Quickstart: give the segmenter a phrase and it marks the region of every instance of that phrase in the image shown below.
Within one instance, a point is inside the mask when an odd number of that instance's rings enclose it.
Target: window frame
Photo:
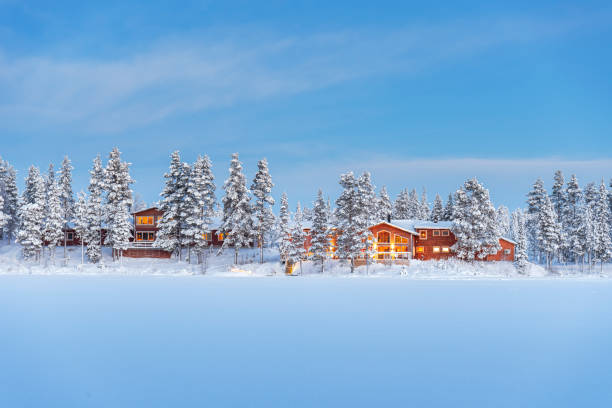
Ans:
[[[424,246],[416,246],[415,250],[417,254],[420,253],[424,253]]]
[[[441,234],[440,230],[433,230],[432,236],[437,237],[435,236],[440,236]]]
[[[443,230],[441,230],[441,236],[448,236],[450,235],[450,231],[447,229]]]
[[[385,230],[380,230],[376,235],[376,240],[377,244],[381,244],[379,243],[385,244],[389,244],[394,243],[391,238],[393,234],[389,231]],[[388,241],[380,241],[379,236],[383,233],[389,234],[388,235]]]
[[[441,251],[441,247],[439,246],[434,246],[432,250],[434,254],[435,253],[440,253]]]
[[[74,232],[68,231],[66,233],[66,241],[73,241],[74,239]]]
[[[419,231],[419,239],[422,240],[427,240],[427,230],[425,229]]]
[[[442,253],[450,253],[450,247],[442,247],[441,250]]]

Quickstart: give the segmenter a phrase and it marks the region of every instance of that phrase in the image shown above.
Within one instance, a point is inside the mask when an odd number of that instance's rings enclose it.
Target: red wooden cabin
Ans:
[[[127,250],[123,252],[123,256],[137,258],[170,258],[172,254],[169,252],[155,246],[155,240],[157,236],[158,229],[157,225],[164,213],[156,207],[152,207],[133,213],[133,228],[134,234],[131,245]],[[218,233],[219,220],[215,220],[214,227],[210,233],[206,234],[206,239],[209,246],[217,247],[222,245],[224,237],[222,233]]]
[[[452,222],[442,222],[435,223],[429,221],[407,220],[393,220],[388,222],[380,222],[370,227],[373,255],[374,260],[379,261],[406,262],[410,259],[433,260],[448,259],[456,256],[451,247],[456,243],[456,239],[451,230]],[[499,241],[502,249],[493,255],[489,255],[483,260],[490,261],[514,261],[516,243],[509,239],[501,237]],[[332,259],[335,248],[335,236],[331,236],[329,254]],[[304,229],[307,234],[305,246],[308,251],[310,245],[310,226]]]

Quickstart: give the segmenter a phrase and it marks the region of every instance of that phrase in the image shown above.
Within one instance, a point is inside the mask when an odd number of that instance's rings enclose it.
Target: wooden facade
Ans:
[[[381,262],[407,263],[410,259],[427,260],[439,260],[452,258],[456,256],[452,249],[457,240],[451,230],[451,222],[445,222],[436,223],[425,221],[400,220],[377,223],[369,228],[371,235],[368,239],[371,241],[372,258],[376,261]],[[483,260],[488,261],[513,261],[515,253],[515,243],[507,238],[499,238],[502,249],[493,255],[489,255]],[[334,258],[336,238],[334,233],[330,238],[330,246],[328,252],[330,258]],[[305,248],[309,250],[311,241],[310,228],[306,228]]]
[[[123,252],[123,256],[135,258],[170,258],[172,254],[160,248],[155,247],[155,241],[159,229],[158,223],[164,213],[156,207],[152,207],[133,213],[133,235],[132,242],[129,249]],[[214,228],[205,237],[209,246],[218,247],[223,245],[223,234],[218,232],[218,228]]]

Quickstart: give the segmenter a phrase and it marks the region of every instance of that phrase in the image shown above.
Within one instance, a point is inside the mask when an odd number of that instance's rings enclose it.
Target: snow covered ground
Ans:
[[[284,266],[279,263],[279,256],[277,250],[265,249],[265,264],[259,264],[259,251],[255,249],[244,249],[240,251],[238,267],[233,265],[234,258],[233,251],[229,250],[219,256],[216,249],[210,252],[206,267],[199,265],[186,262],[186,250],[180,263],[175,259],[141,259],[125,258],[120,262],[112,262],[109,248],[104,248],[102,265],[89,264],[85,256],[85,263],[81,264],[81,247],[68,247],[68,262],[63,261],[63,248],[56,248],[56,256],[55,265],[50,265],[46,259],[40,262],[25,262],[22,258],[19,245],[0,244],[0,274],[67,275],[199,275],[204,274],[209,277],[262,276],[279,276],[284,274]],[[586,269],[582,271],[574,265],[555,265],[551,274],[539,265],[530,264],[526,274],[519,274],[511,262],[482,262],[468,263],[455,260],[437,262],[412,260],[410,266],[374,264],[357,268],[355,274],[351,275],[349,267],[337,261],[328,260],[325,266],[324,275],[335,277],[400,277],[406,279],[516,279],[562,278],[599,279],[612,277],[612,264],[605,265],[601,273],[599,264],[590,271]],[[303,275],[303,277],[320,276],[320,266],[306,260],[301,269],[297,265],[293,273]]]
[[[612,335],[612,279],[415,280],[396,276],[365,278],[292,277],[229,279],[224,276],[19,275],[0,275],[0,407],[118,407],[287,406],[544,407],[609,407],[612,403],[612,355],[609,348]]]

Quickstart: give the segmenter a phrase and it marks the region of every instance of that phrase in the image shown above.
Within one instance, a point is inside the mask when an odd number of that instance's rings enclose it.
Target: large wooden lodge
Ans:
[[[451,222],[446,221],[436,222],[413,220],[391,220],[377,223],[369,227],[370,234],[372,258],[379,262],[408,263],[410,259],[427,260],[439,260],[455,257],[452,247],[457,241],[451,230]],[[501,248],[496,254],[486,256],[485,261],[514,261],[516,242],[500,236],[499,241]],[[329,255],[332,259],[336,250],[336,241],[333,233],[330,237]],[[309,251],[311,239],[310,229],[308,225],[305,229],[307,234],[304,247]]]

